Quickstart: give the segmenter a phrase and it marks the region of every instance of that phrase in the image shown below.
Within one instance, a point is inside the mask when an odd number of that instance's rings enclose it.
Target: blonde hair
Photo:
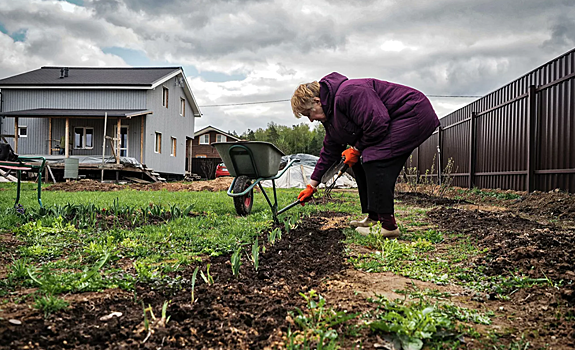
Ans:
[[[320,96],[320,84],[316,81],[312,81],[314,82],[299,85],[292,96],[291,101],[292,110],[296,118],[301,118],[304,112],[310,111],[313,107],[313,99]]]

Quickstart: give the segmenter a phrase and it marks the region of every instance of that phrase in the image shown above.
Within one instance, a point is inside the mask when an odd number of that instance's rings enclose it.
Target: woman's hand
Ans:
[[[317,188],[313,186],[310,184],[308,184],[306,188],[300,192],[299,196],[298,194],[298,199],[301,203],[302,206],[304,206],[304,203],[310,199],[312,199],[311,198],[316,191],[317,193]]]
[[[344,164],[351,168],[354,165],[359,161],[359,158],[361,154],[359,150],[358,150],[354,147],[350,147],[342,152],[342,156],[344,157]]]

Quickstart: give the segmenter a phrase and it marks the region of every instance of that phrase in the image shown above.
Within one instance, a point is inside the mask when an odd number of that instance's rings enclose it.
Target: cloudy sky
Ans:
[[[575,47],[575,0],[357,0],[353,1],[253,0],[0,0],[0,79],[47,65],[86,66],[182,66],[203,114],[197,121],[196,129],[211,125],[226,131],[244,132],[248,129],[265,128],[270,121],[287,126],[306,121],[294,119],[288,100],[298,84],[319,79],[335,70],[351,78],[374,77],[415,87],[428,95],[451,96],[480,96],[490,92]],[[440,117],[475,100],[471,98],[429,97]]]

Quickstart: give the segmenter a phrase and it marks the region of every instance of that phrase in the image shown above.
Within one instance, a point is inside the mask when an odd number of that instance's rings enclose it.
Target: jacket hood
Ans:
[[[347,77],[341,74],[336,72],[332,72],[324,77],[320,81],[320,101],[327,117],[330,118],[333,116],[333,112],[335,95],[341,84],[349,79]]]

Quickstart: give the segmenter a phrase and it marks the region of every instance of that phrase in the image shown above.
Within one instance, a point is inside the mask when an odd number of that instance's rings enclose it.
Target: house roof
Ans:
[[[152,111],[146,110],[112,110],[90,109],[31,109],[27,110],[23,110],[7,112],[2,113],[2,115],[20,117],[102,117],[102,119],[107,112],[108,117],[125,117],[129,118],[152,113]]]
[[[211,126],[206,126],[208,127],[203,128],[198,131],[197,130],[194,134],[194,138],[198,136],[202,135],[211,131],[214,131],[218,133],[226,136],[235,140],[240,141],[241,139],[235,136],[225,132],[221,130]]]
[[[178,67],[138,68],[118,68],[96,67],[68,67],[68,77],[61,78],[61,70],[66,67],[45,67],[20,74],[0,80],[0,87],[17,86],[57,86],[61,87],[74,86],[145,86],[150,87],[158,81],[176,71],[182,69]]]
[[[181,74],[181,86],[184,90],[196,117],[201,117],[201,112],[181,67],[54,67],[44,66],[44,67],[0,80],[0,89],[14,88],[19,89],[147,89],[153,89],[170,79]]]

